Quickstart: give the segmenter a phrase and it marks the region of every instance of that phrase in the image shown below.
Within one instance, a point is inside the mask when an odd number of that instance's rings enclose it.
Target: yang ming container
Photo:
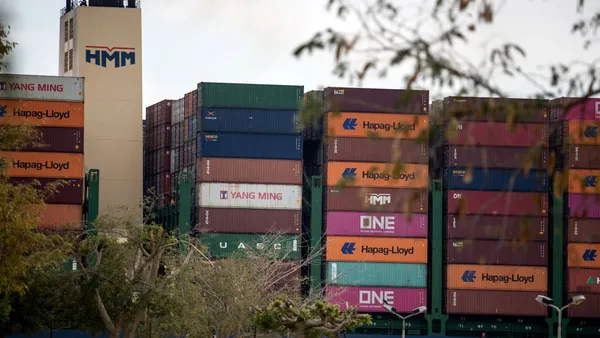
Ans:
[[[447,249],[446,262],[449,264],[476,264],[499,265],[546,266],[548,263],[548,248],[547,243],[541,242],[531,242],[482,240],[460,239],[460,240],[447,240]]]
[[[84,172],[83,154],[61,153],[29,152],[0,152],[0,159],[5,158],[9,167],[8,175],[12,177],[56,178],[83,178]]]
[[[428,192],[424,189],[401,189],[379,188],[337,188],[331,187],[326,190],[327,211],[367,211],[378,212],[427,213],[428,203]]]
[[[472,167],[495,168],[517,168],[546,169],[548,165],[549,152],[547,148],[482,147],[464,146],[449,146],[448,150],[445,154],[446,164],[449,167]]]
[[[600,294],[588,293],[584,293],[586,300],[581,304],[576,306],[572,306],[568,308],[568,313],[569,317],[574,318],[600,318]],[[577,295],[579,295],[582,293],[569,293],[566,297],[571,298]]]
[[[600,195],[578,194],[568,194],[568,207],[570,217],[583,218],[600,218]]]
[[[83,153],[84,132],[84,128],[72,128],[50,127],[40,127],[35,129],[37,140],[36,140],[20,150],[21,151],[55,152],[59,153],[63,152],[68,153]]]
[[[427,288],[427,264],[421,264],[382,263],[352,262],[333,262],[329,261],[327,264],[327,283],[331,285],[350,286],[367,286],[376,287],[381,286],[396,287]]]
[[[547,307],[537,302],[535,299],[538,295],[546,295],[546,292],[530,291],[518,291],[466,290],[456,290],[450,289],[446,291],[446,311],[450,314],[482,315],[521,316],[528,316],[545,317],[547,312]]]
[[[589,269],[575,268],[571,268],[567,270],[568,286],[568,291],[575,293],[600,293],[600,269]]]
[[[303,98],[304,90],[304,86],[280,85],[252,84],[232,83],[222,83],[200,82],[198,85],[198,107],[205,107],[212,108],[217,107],[240,108],[267,109],[296,110],[299,108],[299,104]]]
[[[546,292],[548,287],[548,277],[547,268],[543,267],[516,266],[498,265],[482,265],[450,264],[446,266],[447,282],[447,289],[493,290],[520,291],[541,291]]]
[[[400,167],[401,170],[394,172],[394,167],[388,163],[348,162],[327,162],[327,186],[336,186],[339,182],[346,181],[348,185],[358,187],[400,188],[424,189],[428,187],[428,166],[425,164],[405,164]]]
[[[53,101],[65,101],[84,102],[84,78],[80,77],[68,77],[50,76],[28,75],[0,74],[0,99],[40,100]]]
[[[59,181],[63,181],[61,185],[56,188],[53,193],[46,198],[45,203],[50,204],[77,204],[81,205],[83,203],[84,185],[83,179],[65,179],[43,178],[11,178],[11,184],[26,184],[34,186],[42,191],[46,191],[46,187],[50,184]],[[39,184],[32,185],[33,181],[37,181]]]
[[[564,98],[558,98],[551,101],[552,109],[552,116],[553,120],[600,120],[600,112],[597,105],[600,99],[596,98],[587,98],[580,102],[581,98]],[[570,102],[571,102],[569,109],[565,109]]]
[[[600,243],[600,219],[568,219],[568,242],[591,243]]]
[[[342,112],[338,114],[328,113],[325,119],[325,127],[326,135],[330,137],[346,137],[365,138],[375,134],[380,138],[390,138],[415,139],[426,134],[429,124],[429,117],[427,116],[400,114],[357,113],[348,112]]]
[[[220,133],[198,133],[197,157],[204,157],[252,158],[301,160],[303,152],[303,143],[302,136],[288,135],[246,134]]]
[[[50,127],[61,127],[84,128],[84,104],[77,102],[34,101],[12,100],[0,100],[0,112],[4,112],[3,118],[0,118],[0,125],[24,125]]]
[[[266,253],[271,255],[276,253],[279,258],[289,260],[296,260],[300,258],[301,246],[301,237],[292,235],[279,235],[274,238],[271,236],[264,236],[256,234],[234,234],[212,233],[200,234],[200,242],[208,247],[209,255],[216,258],[225,258],[230,257],[235,254],[244,255],[249,252],[257,254],[262,253]]]
[[[529,147],[538,145],[548,147],[549,143],[549,126],[546,124],[516,124],[512,130],[506,123],[474,122],[459,122],[457,126],[452,126],[448,125],[446,133],[447,137],[447,141],[449,145],[467,145],[488,146],[511,147]]]
[[[548,241],[548,217],[503,216],[499,215],[495,216],[485,215],[465,215],[461,217],[457,215],[447,215],[447,235],[448,239],[479,239],[500,240],[519,241],[523,240],[532,241]]]
[[[443,102],[446,115],[444,116],[445,120],[455,116],[458,120],[469,121],[487,121],[506,122],[509,118],[513,118],[517,121],[521,122],[538,123],[549,123],[549,111],[550,105],[548,100],[528,99],[500,98],[476,97],[446,97]]]
[[[199,208],[197,212],[197,217],[196,228],[201,231],[206,232],[229,233],[251,233],[255,234],[268,233],[281,234],[279,233],[301,234],[301,211],[297,210],[277,210],[255,209],[236,209],[214,208]]]
[[[52,204],[46,204],[40,214],[39,229],[82,229],[83,213],[82,205]]]
[[[395,159],[402,163],[416,163],[421,164],[428,163],[429,153],[427,144],[417,140],[393,139],[371,139],[363,138],[335,137],[327,140],[324,146],[326,151],[326,156],[329,161],[349,161],[372,162],[391,162]]]
[[[258,159],[218,158],[203,157],[198,159],[198,168],[196,178],[198,182],[223,182],[240,183],[289,184],[302,185],[302,160],[280,160]]]
[[[342,310],[346,309],[346,305],[355,308],[359,312],[388,312],[383,306],[385,301],[394,307],[400,313],[409,313],[418,307],[427,305],[427,288],[396,288],[388,287],[384,288],[378,287],[349,287],[327,286],[325,292],[326,296],[330,302],[339,305]]]
[[[301,186],[283,185],[247,184],[223,183],[199,183],[196,187],[200,207],[232,208],[253,209],[276,209],[297,210],[301,210],[302,195]]]
[[[429,91],[423,90],[407,90],[385,89],[356,88],[334,87],[329,87],[324,89],[324,98],[328,105],[328,111],[380,112],[402,114],[415,114],[426,115],[429,111]]]
[[[357,236],[380,237],[427,237],[428,230],[427,215],[423,214],[378,213],[360,212],[339,212],[331,211],[327,213],[326,231],[327,235],[336,236]]]
[[[398,238],[376,237],[357,237],[335,236],[328,236],[326,240],[326,259],[329,261],[353,261],[376,262],[405,263],[427,263],[427,249],[428,247],[426,238]]]
[[[259,133],[278,134],[299,134],[297,110],[254,109],[216,108],[200,108],[197,120],[198,131],[209,132]]]
[[[449,190],[447,198],[448,202],[447,211],[450,214],[464,214],[471,215],[476,214],[499,215],[526,216],[547,216],[548,212],[548,193],[508,192],[485,191],[469,190]]]
[[[598,146],[594,145],[566,145],[563,150],[563,160],[565,168],[576,169],[593,169],[600,168],[600,154]]]
[[[594,268],[600,268],[600,259],[596,259],[600,253],[600,244],[592,243],[569,243],[567,246],[567,267]]]
[[[546,192],[548,188],[548,176],[546,170],[530,170],[526,175],[522,170],[508,169],[495,169],[475,168],[458,167],[447,169],[446,173],[447,189],[452,190],[482,190],[528,192]]]

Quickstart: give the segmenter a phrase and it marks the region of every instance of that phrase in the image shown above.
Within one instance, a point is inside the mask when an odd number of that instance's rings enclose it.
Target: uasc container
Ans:
[[[591,243],[600,243],[600,219],[568,219],[568,242]]]
[[[547,148],[539,148],[491,147],[457,146],[449,146],[445,156],[446,158],[446,165],[450,167],[472,167],[495,168],[517,168],[540,169],[546,169],[548,164],[549,152]]]
[[[48,204],[43,207],[40,213],[39,229],[81,229],[83,220],[82,205],[60,204]]]
[[[543,267],[515,266],[493,265],[477,265],[455,264],[450,264],[446,266],[447,272],[447,289],[456,289],[487,290],[528,291],[547,291],[547,268]]]
[[[596,259],[600,253],[600,244],[590,243],[569,243],[567,246],[568,255],[567,262],[568,267],[595,268],[600,268],[600,259]]]
[[[468,215],[460,216],[455,214],[446,216],[447,226],[447,235],[448,239],[479,239],[521,241],[548,241],[548,217],[536,217],[514,216]]]
[[[513,169],[497,169],[475,168],[458,167],[447,169],[447,188],[453,190],[500,190],[530,192],[545,192],[548,188],[548,175],[546,170],[531,170],[527,172]]]
[[[51,76],[29,75],[0,74],[0,99],[29,100],[65,101],[84,102],[84,77],[67,77]]]
[[[200,208],[197,210],[197,217],[196,228],[203,232],[232,233],[242,233],[263,234],[268,233],[279,234],[283,233],[296,234],[301,234],[301,211],[297,210],[274,210],[252,209],[201,208]]]
[[[303,97],[304,86],[280,85],[252,84],[232,83],[222,83],[200,82],[198,85],[198,107],[217,107],[240,108],[269,109],[297,110]]]
[[[379,188],[355,188],[349,187],[339,188],[329,187],[326,194],[327,210],[332,211],[361,211],[384,212],[419,213],[427,213],[428,201],[428,194],[426,189],[401,189]]]
[[[358,236],[381,237],[427,237],[428,224],[427,223],[427,215],[423,214],[378,213],[362,212],[341,212],[331,211],[327,213],[327,226],[326,231],[327,235],[336,236]]]
[[[506,123],[492,122],[460,122],[455,126],[448,125],[446,133],[447,139],[449,145],[467,145],[488,146],[511,147],[522,147],[541,146],[548,147],[549,143],[549,126],[546,124],[517,124],[512,127]]]
[[[83,154],[63,153],[29,152],[0,152],[0,159],[4,159],[8,168],[8,175],[12,177],[58,178],[83,178],[84,172]]]
[[[397,312],[404,313],[412,312],[415,308],[427,305],[427,288],[421,288],[363,287],[351,287],[327,286],[325,293],[329,301],[340,306],[343,311],[348,306],[356,308],[358,312],[388,312],[383,306],[385,301],[390,305],[395,307]]]
[[[343,137],[336,137],[327,140],[324,146],[326,151],[326,156],[329,161],[351,161],[372,162],[388,162],[393,163],[397,161],[404,163],[416,163],[421,164],[428,163],[429,157],[429,152],[428,145],[421,140],[393,139],[376,139]]]
[[[381,138],[391,138],[414,139],[422,137],[426,134],[429,122],[429,117],[420,115],[396,114],[360,113],[343,112],[339,113],[328,112],[326,118],[325,131],[329,137],[335,136],[340,137],[354,137],[365,138],[372,135],[376,135]]]
[[[263,255],[266,253],[270,255],[277,255],[279,258],[289,260],[296,260],[300,258],[301,246],[301,237],[292,235],[280,235],[276,236],[268,235],[265,236],[256,234],[234,234],[212,233],[200,234],[200,240],[202,244],[207,246],[211,257],[220,258],[232,257],[235,254],[243,256],[248,255]]]
[[[279,160],[257,159],[217,158],[204,157],[198,159],[197,181],[202,182],[218,182],[251,183],[294,184],[302,185],[302,160]]]
[[[12,100],[0,100],[0,125],[23,125],[53,127],[61,127],[84,128],[84,104],[77,102],[34,101]]]
[[[197,141],[197,153],[198,157],[221,157],[244,158],[281,159],[302,160],[303,146],[302,136],[288,135],[248,134],[220,133],[199,133]]]
[[[427,263],[427,238],[398,238],[376,237],[357,237],[335,236],[328,236],[326,240],[326,259],[329,261],[353,261],[376,262],[407,263]]]
[[[398,287],[425,288],[427,285],[427,264],[421,264],[384,263],[358,262],[333,262],[329,261],[327,264],[327,283],[331,285],[352,286],[381,286]]]
[[[528,216],[547,216],[548,210],[548,193],[516,192],[507,192],[466,190],[448,190],[447,195],[448,206],[447,209],[449,214],[468,215],[478,214],[497,215]]]
[[[207,132],[223,132],[246,133],[293,134],[299,134],[297,110],[254,109],[226,108],[200,108],[197,120],[197,130]]]
[[[535,299],[538,295],[546,295],[546,292],[532,291],[514,291],[472,290],[462,290],[450,289],[446,291],[446,311],[450,314],[482,315],[521,316],[533,316],[542,317],[546,316],[547,311],[547,307],[537,302]]]
[[[46,193],[50,193],[45,200],[45,204],[77,204],[81,205],[83,202],[84,184],[83,179],[65,179],[43,178],[11,178],[11,184],[27,184],[40,190],[40,192]],[[50,184],[54,184],[56,189],[48,190]],[[60,185],[56,184],[60,182]]]
[[[517,241],[472,240],[470,239],[462,239],[458,240],[448,240],[447,245],[447,253],[446,260],[448,264],[476,264],[499,265],[547,266],[548,262],[548,250],[547,243],[541,242]]]
[[[35,129],[37,139],[33,140],[26,146],[19,151],[57,152],[76,153],[83,153],[84,132],[84,128],[43,127],[39,127]]]
[[[327,186],[336,186],[341,180],[345,181],[349,185],[359,187],[379,187],[383,188],[387,187],[404,188],[423,189],[428,187],[428,166],[423,164],[404,164],[396,168],[388,163],[347,162],[329,162],[327,165]]]
[[[223,183],[199,183],[196,187],[198,195],[200,207],[234,208],[255,209],[277,209],[300,210],[302,197],[301,186],[283,185],[247,184]]]
[[[429,91],[425,90],[406,90],[384,89],[358,88],[329,87],[324,89],[323,94],[323,98],[328,104],[328,110],[334,111],[373,112],[378,112],[408,114],[421,114],[426,115],[429,111]]]

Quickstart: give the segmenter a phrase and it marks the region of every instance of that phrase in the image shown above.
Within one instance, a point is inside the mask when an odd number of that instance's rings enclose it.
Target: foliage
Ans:
[[[0,24],[0,71],[2,71],[4,64],[3,60],[6,55],[8,55],[17,44],[13,42],[8,41],[8,36],[10,32],[10,27],[6,26],[1,23]]]

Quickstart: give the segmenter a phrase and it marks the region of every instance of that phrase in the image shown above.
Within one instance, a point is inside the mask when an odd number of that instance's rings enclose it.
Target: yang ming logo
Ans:
[[[6,113],[7,106],[0,106],[0,118],[4,117]]]
[[[228,192],[226,191],[220,191],[220,199],[228,199]]]
[[[106,68],[108,63],[110,63],[116,68],[121,68],[130,65],[135,65],[135,56],[136,58],[135,48],[125,47],[93,46],[86,46],[85,57],[87,63],[89,63]]]

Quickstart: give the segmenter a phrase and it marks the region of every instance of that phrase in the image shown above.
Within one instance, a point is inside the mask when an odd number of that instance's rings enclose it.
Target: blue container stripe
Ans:
[[[530,170],[527,176],[520,170],[512,169],[498,169],[472,168],[472,177],[471,182],[465,182],[467,168],[463,167],[456,168],[447,168],[445,175],[449,190],[480,190],[503,191],[534,192],[546,192],[548,189],[548,176],[546,170]],[[514,179],[514,182],[510,182]]]
[[[207,132],[231,132],[254,133],[287,134],[299,134],[297,117],[299,112],[292,110],[243,109],[228,108],[201,108],[196,119],[198,131]]]
[[[327,282],[332,285],[353,286],[367,286],[423,288],[427,287],[427,264],[393,263],[350,262],[334,262],[331,261],[327,263]],[[333,273],[337,278],[334,279]],[[335,263],[335,268],[332,266]]]
[[[303,152],[303,141],[302,136],[298,135],[247,134],[237,133],[199,133],[197,140],[197,157],[204,157],[250,158],[275,159],[282,159],[301,160]]]

